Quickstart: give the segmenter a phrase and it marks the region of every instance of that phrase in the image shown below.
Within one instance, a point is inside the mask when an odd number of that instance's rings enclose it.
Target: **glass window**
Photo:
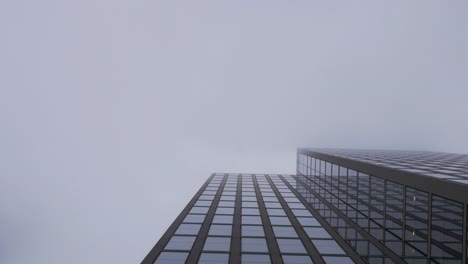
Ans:
[[[323,228],[319,227],[304,227],[304,229],[310,238],[331,238],[330,234]]]
[[[263,228],[263,226],[259,225],[251,225],[253,226],[247,225],[242,225],[242,236],[250,236],[259,237],[263,237],[265,236]]]
[[[256,197],[248,196],[244,196],[246,197],[242,197],[242,201],[254,201],[252,202],[257,201]]]
[[[266,239],[262,238],[242,238],[241,243],[243,252],[268,252],[267,243],[266,244]]]
[[[176,250],[189,250],[192,248],[194,241],[196,237],[194,236],[173,236],[169,241],[165,248],[165,249]]]
[[[291,224],[288,218],[286,217],[270,217],[271,224],[274,225],[291,225]]]
[[[293,209],[305,209],[305,206],[301,203],[288,203],[288,206]]]
[[[208,212],[209,208],[210,207],[193,207],[190,211],[189,213],[194,214],[206,214]]]
[[[232,201],[220,201],[218,205],[220,207],[234,207],[234,202]]]
[[[229,254],[219,253],[202,253],[200,257],[199,264],[216,264],[220,263],[221,264],[228,264],[229,260]]]
[[[211,235],[226,236],[231,236],[232,230],[232,225],[218,225],[212,224],[214,225],[211,225],[208,235],[213,236]]]
[[[257,254],[242,254],[242,263],[251,264],[269,264],[271,263],[269,255]]]
[[[189,254],[190,253],[182,252],[162,252],[158,257],[155,263],[156,264],[185,264],[185,262]]]
[[[219,207],[221,208],[217,208],[216,213],[217,214],[234,214],[234,208],[230,208],[226,207],[227,208]]]
[[[213,219],[213,223],[222,224],[232,224],[233,222],[233,216],[231,215],[215,215]]]
[[[228,196],[224,195],[220,197],[220,200],[223,201],[233,201],[235,200],[235,196]]]
[[[298,221],[300,222],[302,226],[321,226],[315,218],[307,217],[297,217]]]
[[[319,253],[324,254],[345,254],[345,253],[339,245],[333,240],[312,240],[313,243],[319,252]]]
[[[257,202],[242,202],[242,207],[254,207],[254,208],[258,207],[258,206]]]
[[[272,216],[286,216],[286,214],[284,210],[282,209],[267,209],[268,214]]]
[[[185,223],[203,223],[205,216],[206,215],[198,215],[192,214],[188,214],[184,220],[182,221]]]
[[[259,209],[253,208],[242,208],[242,214],[245,215],[260,215]]]
[[[309,256],[296,256],[288,255],[284,255],[282,256],[284,264],[313,264],[313,263]],[[329,263],[327,262],[326,262],[327,264]]]
[[[287,226],[273,226],[274,233],[276,237],[298,237],[297,233],[296,232],[293,227]]]
[[[348,257],[330,256],[324,256],[325,263],[330,264],[351,264],[355,263],[352,259]]]
[[[261,225],[262,223],[261,218],[258,216],[242,216],[242,224],[256,224]]]
[[[266,202],[265,205],[266,208],[282,208],[281,204],[276,202]]]
[[[210,206],[212,202],[213,201],[206,201],[200,200],[196,202],[195,205],[196,206]]]
[[[308,210],[304,210],[292,209],[293,212],[295,216],[312,216],[310,212]]]
[[[198,198],[201,200],[212,200],[214,199],[214,195],[202,195]]]
[[[278,245],[280,249],[281,253],[307,253],[300,239],[277,239]]]
[[[181,224],[180,225],[176,231],[175,234],[182,235],[197,235],[201,227],[201,224],[183,224],[185,223]]]
[[[265,202],[279,202],[277,198],[275,197],[265,197],[263,198]]]
[[[203,250],[206,251],[229,251],[231,238],[225,237],[214,237],[208,236],[205,242],[205,244]]]

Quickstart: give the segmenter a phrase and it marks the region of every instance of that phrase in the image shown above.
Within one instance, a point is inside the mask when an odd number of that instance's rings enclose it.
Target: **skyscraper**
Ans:
[[[141,263],[344,263],[467,263],[468,155],[427,152],[309,149],[299,149],[297,157],[297,175],[279,175],[216,173],[209,178],[147,256]]]

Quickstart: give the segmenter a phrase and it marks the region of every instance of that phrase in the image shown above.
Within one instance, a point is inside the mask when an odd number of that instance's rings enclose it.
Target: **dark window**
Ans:
[[[194,236],[173,236],[169,241],[165,248],[165,249],[174,250],[189,250],[192,248],[194,241],[196,237]]]
[[[162,252],[157,259],[155,263],[156,264],[184,264],[187,258],[189,253],[181,252]]]
[[[268,252],[267,244],[266,243],[266,239],[262,238],[242,238],[241,245],[242,243],[242,251],[245,252]]]
[[[206,251],[229,251],[231,238],[223,237],[212,237],[210,236],[206,238],[205,244],[203,250]]]

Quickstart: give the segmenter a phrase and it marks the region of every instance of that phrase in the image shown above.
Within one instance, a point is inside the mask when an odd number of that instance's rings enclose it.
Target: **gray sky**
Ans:
[[[310,1],[241,0],[233,1],[64,0],[60,1],[2,0],[0,7],[0,263],[139,263],[211,172],[295,173],[295,147],[381,148],[429,150],[468,153],[468,0],[434,1]]]

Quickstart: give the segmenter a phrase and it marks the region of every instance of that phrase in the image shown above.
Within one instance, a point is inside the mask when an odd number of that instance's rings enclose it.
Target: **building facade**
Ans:
[[[468,156],[462,155],[429,152],[299,149],[297,156],[297,175],[240,174],[226,173],[213,173],[146,257],[142,263],[304,263],[467,263]]]

